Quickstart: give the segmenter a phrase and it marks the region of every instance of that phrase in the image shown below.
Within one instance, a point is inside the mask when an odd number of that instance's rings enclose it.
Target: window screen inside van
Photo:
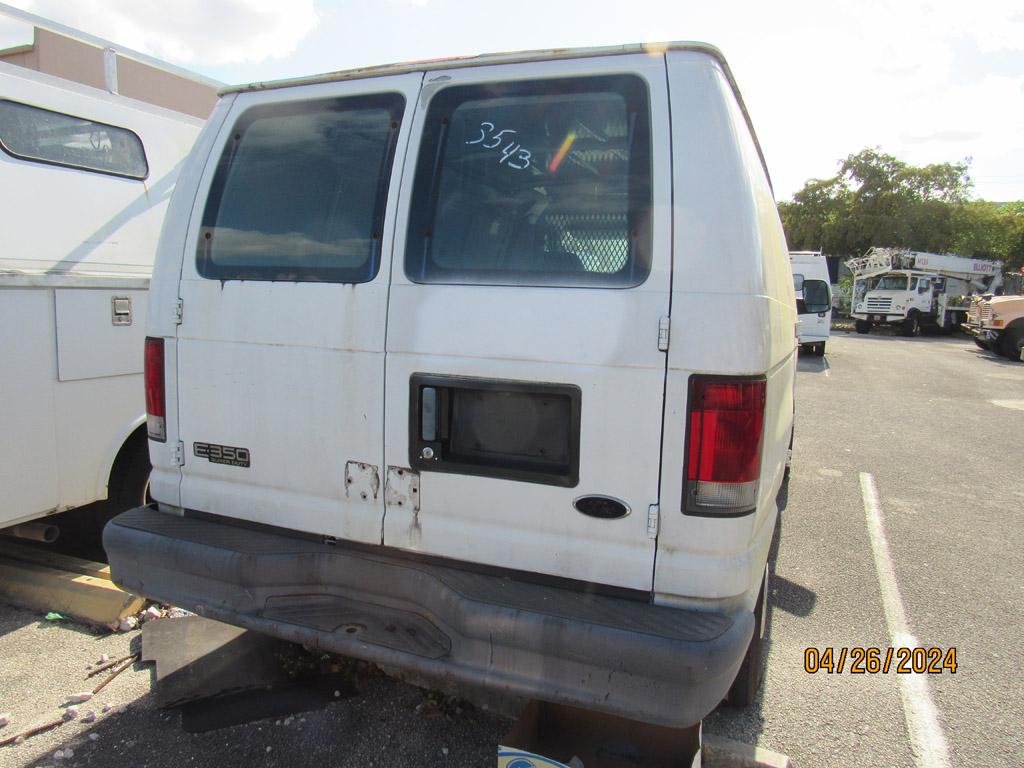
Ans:
[[[400,94],[371,95],[253,107],[241,114],[219,161],[205,209],[198,246],[197,268],[205,278],[254,280],[360,282],[371,281],[378,271],[385,202],[404,99]]]
[[[429,107],[416,170],[405,266],[408,277],[415,282],[628,287],[642,283],[650,269],[651,145],[647,91],[644,82],[636,76],[609,76],[450,87],[436,94]]]
[[[148,175],[148,164],[141,140],[135,133],[127,129],[12,101],[0,100],[0,147],[9,154],[20,159],[142,180]]]

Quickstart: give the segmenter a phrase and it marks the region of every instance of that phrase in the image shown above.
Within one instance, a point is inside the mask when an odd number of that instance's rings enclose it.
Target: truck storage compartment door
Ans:
[[[388,466],[384,543],[398,548],[475,563],[642,590],[651,589],[655,544],[647,513],[658,501],[665,354],[659,350],[659,326],[668,314],[670,278],[670,160],[664,61],[658,56],[620,56],[427,72],[417,110],[399,212],[388,319],[385,453]]]
[[[416,102],[421,75],[404,75],[238,95],[199,188],[181,279],[182,320],[177,339],[178,415],[184,458],[180,499],[184,507],[326,536],[379,544],[383,511],[383,416],[384,340],[393,212],[408,126],[405,115]]]

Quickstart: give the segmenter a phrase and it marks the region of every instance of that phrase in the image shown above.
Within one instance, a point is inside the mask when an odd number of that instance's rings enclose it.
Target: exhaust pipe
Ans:
[[[29,522],[2,529],[0,529],[0,534],[16,538],[24,539],[46,543],[52,543],[56,541],[59,535],[60,530],[57,525],[35,522]]]

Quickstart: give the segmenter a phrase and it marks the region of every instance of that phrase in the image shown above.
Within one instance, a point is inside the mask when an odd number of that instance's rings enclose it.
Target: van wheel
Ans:
[[[855,327],[856,333],[861,334],[868,334],[871,328],[871,322],[864,320],[855,320]]]
[[[764,641],[767,623],[767,603],[768,567],[766,563],[760,591],[754,610],[755,625],[753,635],[737,675],[728,692],[726,701],[731,708],[742,709],[750,705],[754,700],[763,680],[763,669]]]

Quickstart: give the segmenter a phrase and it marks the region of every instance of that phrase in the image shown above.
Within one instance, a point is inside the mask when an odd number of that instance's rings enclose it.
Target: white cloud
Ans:
[[[961,3],[914,0],[863,0],[854,6],[805,6],[771,28],[771,35],[754,41],[748,33],[724,32],[735,41],[733,62],[765,148],[779,197],[787,198],[810,177],[827,177],[836,171],[839,158],[875,145],[912,164],[955,162],[971,155],[976,195],[993,199],[1024,196],[1024,140],[1024,15],[1013,11],[1020,4],[994,0],[965,9]],[[771,45],[773,67],[754,66]]]
[[[35,14],[171,62],[189,65],[222,65],[284,58],[295,52],[299,44],[317,25],[319,20],[312,0],[221,0],[214,2],[199,0],[86,0],[69,3],[64,0],[14,0],[10,3]]]

